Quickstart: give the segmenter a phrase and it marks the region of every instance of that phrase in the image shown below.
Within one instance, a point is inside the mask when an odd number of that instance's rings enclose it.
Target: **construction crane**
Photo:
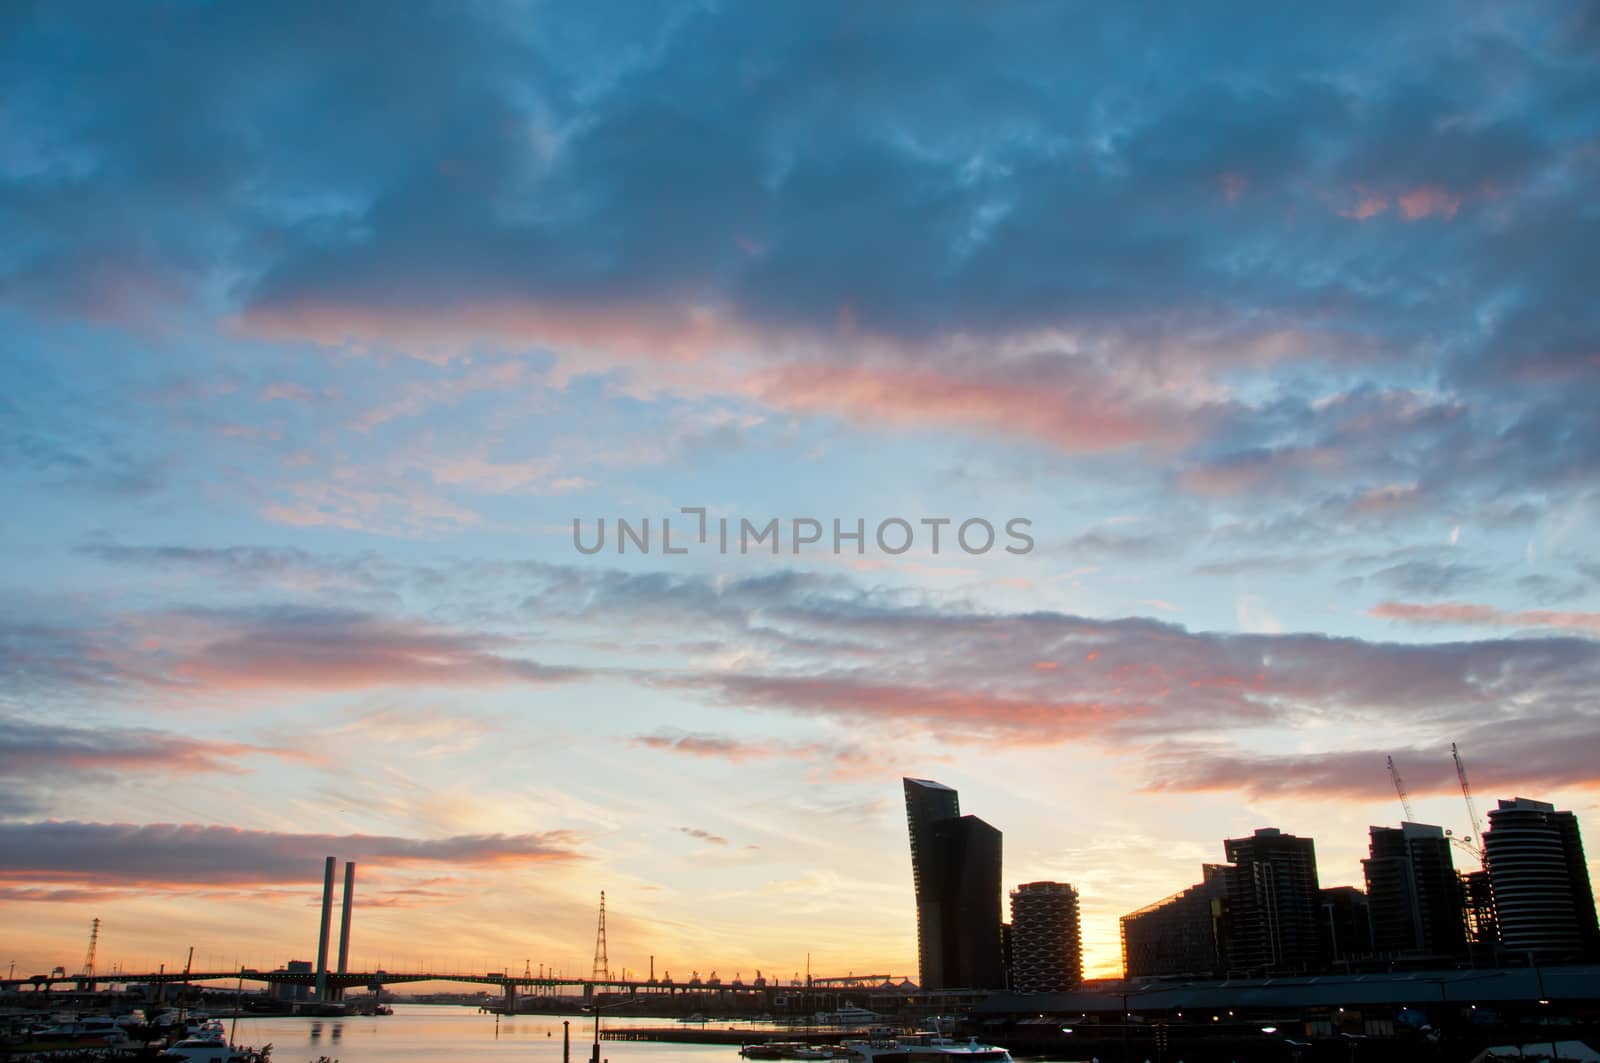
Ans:
[[[1451,751],[1461,789],[1469,814],[1469,818],[1474,834],[1470,841],[1470,848],[1481,864],[1485,861],[1485,851],[1482,825],[1471,792],[1466,770],[1456,744],[1452,742]]]
[[[1388,756],[1387,761],[1388,771],[1392,779],[1395,789],[1403,808],[1406,822],[1417,822],[1402,780],[1392,756]]]
[[[98,936],[101,920],[97,917],[92,920],[91,933],[85,959],[81,973],[92,980],[95,972]]]

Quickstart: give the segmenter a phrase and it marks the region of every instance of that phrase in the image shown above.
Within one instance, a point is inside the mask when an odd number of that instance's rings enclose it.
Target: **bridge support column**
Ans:
[[[327,994],[328,982],[328,959],[330,939],[332,907],[336,861],[335,856],[327,856],[325,862],[324,884],[322,898],[319,942],[316,969],[316,998],[319,1002],[328,1000]]]
[[[508,1016],[515,1014],[517,1009],[518,993],[515,983],[508,982],[505,986],[504,990],[503,1013]]]
[[[591,982],[585,982],[583,985],[583,1000],[585,1004],[589,1004],[593,1002],[595,994],[595,984]]]

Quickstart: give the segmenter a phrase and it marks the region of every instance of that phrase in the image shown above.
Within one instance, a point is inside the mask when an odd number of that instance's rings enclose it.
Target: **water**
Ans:
[[[273,1063],[307,1063],[325,1056],[343,1063],[390,1063],[394,1061],[424,1061],[438,1063],[517,1060],[529,1063],[560,1063],[562,1056],[562,1016],[526,1014],[500,1018],[497,1038],[495,1016],[467,1007],[396,1004],[392,1016],[325,1018],[239,1018],[235,1043],[259,1047],[271,1042]],[[601,1057],[619,1063],[664,1059],[676,1063],[740,1063],[737,1046],[601,1041]],[[592,1049],[593,1018],[571,1015],[571,1063],[587,1063]],[[671,1025],[673,1020],[607,1016],[602,1019],[603,1029]]]
[[[467,1007],[396,1004],[393,1016],[328,1018],[239,1018],[236,1043],[258,1047],[271,1042],[273,1063],[306,1063],[325,1057],[344,1063],[395,1063],[402,1060],[435,1063],[473,1063],[514,1060],[529,1063],[561,1063],[563,1017],[527,1014],[500,1019],[497,1038],[495,1017]],[[601,1059],[621,1063],[662,1060],[671,1063],[741,1063],[737,1046],[601,1041]],[[571,1015],[571,1063],[587,1063],[592,1047],[593,1019]],[[603,1017],[603,1028],[673,1025],[670,1018]]]

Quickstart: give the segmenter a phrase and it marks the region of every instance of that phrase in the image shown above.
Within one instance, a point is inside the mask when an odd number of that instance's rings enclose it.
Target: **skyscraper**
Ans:
[[[1035,882],[1022,885],[1011,893],[1011,988],[1018,992],[1057,992],[1071,989],[1082,981],[1081,935],[1077,892],[1069,883]]]
[[[1225,853],[1234,866],[1226,870],[1228,921],[1226,953],[1229,970],[1245,971],[1305,970],[1317,968],[1322,960],[1319,938],[1319,884],[1313,839],[1284,834],[1276,828],[1260,828],[1251,837],[1225,840]]]
[[[1368,858],[1362,861],[1372,925],[1373,948],[1381,957],[1403,954],[1450,957],[1463,956],[1466,946],[1462,886],[1453,866],[1449,841],[1441,827],[1407,822],[1396,828],[1371,826]]]
[[[904,787],[918,918],[918,943],[921,986],[926,990],[961,988],[994,989],[1004,988],[1005,973],[1001,941],[1001,832],[974,816],[961,816],[957,791],[934,781],[905,778]]]
[[[1502,944],[1510,953],[1527,953],[1538,959],[1592,958],[1600,956],[1600,931],[1577,820],[1571,811],[1556,811],[1552,804],[1528,799],[1503,800],[1489,814],[1489,827],[1484,836],[1487,864]]]

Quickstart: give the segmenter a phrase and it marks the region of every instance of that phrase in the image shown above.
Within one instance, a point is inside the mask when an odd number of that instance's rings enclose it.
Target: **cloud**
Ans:
[[[1412,740],[1417,727],[1442,736],[1463,724],[1569,711],[1584,704],[1600,675],[1600,641],[1556,635],[1421,643],[1378,641],[1290,631],[1218,632],[1145,618],[1099,618],[1047,610],[997,611],[952,594],[868,586],[839,575],[776,570],[740,576],[610,570],[530,561],[460,563],[385,571],[383,579],[432,589],[442,614],[478,611],[482,593],[514,587],[516,638],[328,608],[183,611],[137,617],[138,644],[117,647],[118,672],[100,681],[103,689],[250,690],[343,691],[398,684],[466,687],[575,681],[598,675],[749,712],[828,721],[840,737],[805,741],[665,729],[632,738],[641,749],[742,763],[782,757],[826,774],[870,770],[882,738],[1023,747],[1074,743],[1134,754],[1152,744],[1253,734],[1270,727],[1291,735],[1319,727],[1374,729]],[[586,647],[585,668],[555,668],[523,659],[519,647],[553,642]],[[338,558],[297,558],[312,571],[340,567]],[[1253,607],[1252,623],[1278,628]]]
[[[791,366],[758,374],[746,385],[748,390],[772,405],[788,411],[844,415],[863,424],[935,428],[957,426],[988,434],[1025,435],[1072,453],[1114,450],[1140,444],[1178,445],[1198,433],[1209,414],[1201,407],[1186,408],[1171,397],[1140,393],[1118,386],[1108,374],[1071,357],[1038,357],[1010,360],[1003,375],[994,374],[994,365],[974,366],[972,372],[939,372],[913,368],[815,365]]]
[[[328,691],[400,684],[456,685],[551,684],[582,678],[584,670],[565,666],[548,666],[496,652],[511,648],[510,640],[500,637],[457,633],[434,627],[351,612],[311,610],[272,610],[240,613],[197,612],[176,619],[177,637],[164,649],[172,660],[167,672],[177,683],[209,689],[302,688]]]
[[[1570,631],[1600,634],[1600,613],[1573,611],[1535,610],[1504,610],[1490,605],[1455,602],[1425,604],[1385,601],[1368,610],[1371,616],[1422,626],[1454,625],[1527,628],[1552,628]]]
[[[175,696],[230,692],[312,691],[335,692],[404,685],[472,687],[545,686],[583,680],[590,672],[581,667],[540,663],[516,654],[523,640],[331,606],[260,606],[256,607],[189,609],[122,617],[120,625],[71,627],[12,626],[0,646],[0,658],[10,663],[0,697],[99,690],[103,696],[114,689],[133,698],[152,693]]]
[[[667,732],[633,737],[630,742],[639,747],[694,756],[721,759],[737,762],[779,755],[779,751],[770,743],[743,741],[725,736],[700,733]]]
[[[726,847],[730,844],[728,838],[698,828],[678,827],[676,831],[710,845]]]
[[[134,329],[196,307],[259,339],[316,342],[356,355],[398,348],[449,361],[491,346],[555,352],[564,375],[693,366],[674,386],[750,397],[776,410],[904,430],[952,429],[1084,453],[1190,450],[1182,486],[1212,496],[1308,484],[1339,468],[1357,505],[1394,508],[1384,486],[1416,484],[1423,498],[1474,478],[1504,483],[1516,469],[1585,476],[1600,439],[1595,413],[1550,382],[1593,375],[1595,221],[1583,208],[1597,165],[1581,120],[1597,95],[1584,36],[1545,11],[1465,14],[1443,29],[1428,10],[1366,8],[1301,22],[1225,4],[1203,28],[1191,13],[1105,11],[1064,26],[1025,6],[976,18],[954,7],[918,21],[830,1],[794,13],[676,6],[572,12],[394,10],[367,2],[264,14],[199,6],[166,13],[159,38],[135,11],[88,23],[39,5],[11,17],[3,48],[18,87],[10,120],[17,162],[0,175],[0,216],[18,236],[0,269],[0,299],[32,316],[88,319]],[[1317,400],[1312,382],[1356,364],[1400,388],[1418,358],[1491,429],[1454,451],[1427,439],[1322,442],[1299,438],[1278,404]],[[427,534],[470,526],[478,512],[417,485],[304,481],[264,499],[263,513],[288,523]],[[533,460],[468,455],[434,470],[459,491],[566,490],[584,481]],[[1367,462],[1420,476],[1367,480]]]
[[[204,740],[154,729],[105,727],[88,728],[0,716],[0,777],[44,781],[63,774],[76,778],[108,778],[126,772],[153,772],[181,775],[237,771],[240,758],[262,755],[297,758],[304,755],[294,751],[234,742]]]
[[[1371,575],[1373,580],[1401,593],[1429,596],[1443,596],[1482,583],[1487,574],[1479,567],[1465,564],[1414,559],[1378,570]]]
[[[379,867],[509,867],[579,859],[576,836],[564,831],[511,835],[460,835],[429,839],[388,836],[299,834],[188,824],[117,824],[46,821],[0,823],[0,878],[17,883],[59,883],[167,888],[198,885],[255,885],[286,884],[310,886],[317,880],[322,857],[333,853],[346,860]]]
[[[1471,782],[1479,793],[1546,792],[1565,788],[1600,789],[1600,769],[1596,768],[1594,739],[1600,720],[1590,709],[1559,711],[1537,717],[1476,721],[1465,717],[1454,722],[1452,733],[1428,747],[1400,743],[1389,749],[1331,749],[1288,754],[1253,752],[1223,745],[1189,742],[1158,746],[1149,751],[1146,792],[1245,792],[1257,798],[1290,797],[1387,803],[1395,797],[1387,772],[1387,757],[1393,756],[1412,796],[1457,794],[1459,785],[1448,747],[1455,738],[1470,761]]]

